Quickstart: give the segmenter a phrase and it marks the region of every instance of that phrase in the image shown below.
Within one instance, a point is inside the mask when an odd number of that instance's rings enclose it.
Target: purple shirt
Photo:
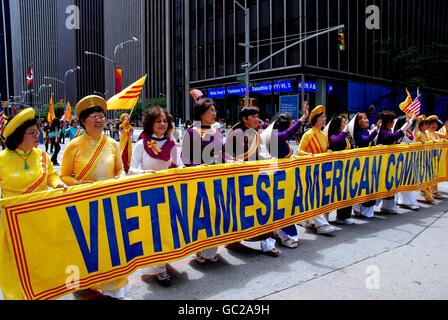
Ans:
[[[196,127],[193,127],[188,129],[184,136],[182,146],[181,160],[186,167],[196,166],[206,164],[217,164],[224,163],[223,148],[223,141],[222,136],[219,130],[208,129],[205,135],[202,139]]]
[[[329,148],[333,151],[342,151],[347,149],[347,141],[346,139],[348,135],[347,132],[342,131],[339,134],[331,136],[329,142]]]
[[[288,157],[288,156],[291,152],[291,150],[290,146],[288,142],[297,132],[303,124],[302,122],[298,121],[295,124],[286,130],[282,132],[275,131],[276,136],[277,134],[278,142],[278,158],[281,159]],[[271,155],[276,156],[275,154],[275,150],[270,150]],[[272,144],[272,139],[271,141],[271,146]]]
[[[399,140],[404,137],[404,132],[401,130],[396,131],[398,132],[393,133],[390,131],[385,129],[381,129],[378,138],[378,145],[392,145],[398,143]]]
[[[377,130],[372,131],[370,134],[368,129],[363,129],[361,130],[356,132],[355,135],[355,142],[357,147],[360,148],[365,148],[370,146],[370,145],[374,146],[375,145],[374,141],[378,134]]]

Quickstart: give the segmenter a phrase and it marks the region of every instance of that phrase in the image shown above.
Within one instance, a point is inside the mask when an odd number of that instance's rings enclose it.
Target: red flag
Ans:
[[[27,78],[27,83],[30,87],[33,83],[33,69],[31,65],[28,70],[26,80]]]

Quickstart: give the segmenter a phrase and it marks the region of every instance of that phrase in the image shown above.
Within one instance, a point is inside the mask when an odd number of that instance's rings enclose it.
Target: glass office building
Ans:
[[[251,98],[256,98],[256,104],[261,108],[261,116],[269,118],[279,111],[283,96],[297,96],[301,100],[302,90],[312,106],[322,103],[327,105],[330,113],[354,113],[367,110],[373,104],[378,112],[385,108],[397,110],[400,102],[404,100],[406,85],[416,97],[418,86],[423,96],[423,112],[442,115],[448,108],[448,83],[443,76],[448,70],[448,23],[446,19],[448,7],[440,0],[247,0],[250,17],[250,62],[253,66],[267,57],[273,56],[250,72],[251,88]],[[191,114],[190,101],[185,94],[189,88],[200,88],[216,101],[220,110],[219,117],[235,121],[245,92],[244,73],[242,66],[245,62],[245,26],[244,11],[232,0],[189,0],[185,1],[173,1],[173,44],[176,64],[173,68],[174,112]],[[338,31],[324,34],[277,54],[273,54],[305,37],[341,24],[345,25],[346,51],[340,51],[338,47]],[[379,7],[378,16],[367,8],[372,5]],[[370,29],[375,22],[379,24],[379,29]]]

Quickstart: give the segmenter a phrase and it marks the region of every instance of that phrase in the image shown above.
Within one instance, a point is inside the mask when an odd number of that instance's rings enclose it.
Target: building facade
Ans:
[[[415,98],[419,86],[423,95],[423,112],[440,114],[448,109],[448,85],[443,76],[448,70],[447,60],[448,22],[444,18],[448,12],[442,1],[434,0],[333,0],[247,0],[250,16],[250,62],[252,66],[266,58],[271,57],[251,71],[251,98],[255,98],[263,117],[272,118],[283,106],[283,97],[295,96],[309,100],[311,105],[322,104],[328,105],[329,113],[354,113],[368,110],[373,104],[378,112],[386,108],[396,110],[405,97],[405,87],[409,88]],[[245,93],[244,72],[242,66],[245,62],[245,28],[244,11],[232,0],[189,0],[183,7],[189,21],[184,26],[190,30],[184,50],[189,65],[185,78],[185,91],[192,87],[200,88],[217,101],[220,111],[220,116],[234,122]],[[275,53],[303,38],[339,25],[345,25],[346,51],[338,50],[338,30],[324,34],[294,46],[284,52]],[[191,104],[191,100],[186,99],[185,104]],[[180,72],[180,66],[176,66],[176,72]]]

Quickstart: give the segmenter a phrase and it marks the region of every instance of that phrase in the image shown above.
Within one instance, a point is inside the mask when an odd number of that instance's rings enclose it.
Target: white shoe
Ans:
[[[352,225],[356,224],[354,219],[350,218],[344,220],[340,219],[336,219],[336,223],[348,225]]]
[[[317,232],[319,235],[323,235],[330,234],[336,231],[337,229],[334,227],[330,225],[325,225],[317,228]]]

